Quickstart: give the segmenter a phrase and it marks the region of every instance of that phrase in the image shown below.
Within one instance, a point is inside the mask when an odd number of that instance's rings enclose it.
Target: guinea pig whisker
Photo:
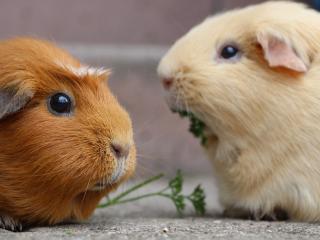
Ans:
[[[137,172],[154,174],[155,173],[154,169],[151,165],[151,163],[148,167],[148,165],[145,165],[145,163],[142,163],[140,162],[137,168]]]
[[[187,110],[185,111],[190,112],[190,108],[188,103],[186,99],[184,98],[182,98],[181,101],[182,103],[181,104],[183,107],[182,111],[183,110]]]
[[[189,112],[191,112],[187,99],[183,99],[185,107],[186,107],[186,111]]]
[[[151,160],[165,160],[169,161],[172,159],[168,158],[164,158],[160,157],[162,158],[157,157],[144,155],[138,154],[137,153],[137,157],[140,157],[144,159]]]
[[[181,97],[181,94],[179,90],[176,90],[175,107],[176,106],[178,106],[181,100],[180,101]]]
[[[140,159],[139,162],[138,168],[142,167],[144,165],[150,162],[144,162],[143,159],[157,161],[155,162],[162,163],[163,163],[163,166],[170,166],[171,161],[172,163],[172,158],[168,157],[169,158],[159,157],[154,157],[139,155],[137,155],[137,158]],[[153,165],[151,162],[150,165]],[[151,166],[150,168],[152,168]]]
[[[90,183],[92,178],[92,177],[91,175],[89,179],[85,190],[81,201],[81,205],[83,205],[87,192],[89,188]]]
[[[153,168],[146,168],[142,166],[139,166],[137,170],[136,169],[135,177],[133,178],[138,178],[142,179],[143,177],[151,175],[155,175],[157,173],[153,170],[151,169]]]
[[[142,151],[144,146],[148,146],[154,144],[156,141],[163,140],[163,138],[167,136],[167,133],[163,131],[162,132],[157,134],[157,136],[152,135],[150,139],[146,139],[145,141],[141,142],[140,141],[136,142],[136,147],[138,150],[139,152],[142,148]]]
[[[188,102],[186,98],[182,98],[182,105],[186,108],[184,109],[188,112],[191,112]]]
[[[152,113],[149,115],[154,115],[154,117],[145,121],[139,124],[141,125],[137,126],[136,127],[134,131],[134,134],[135,136],[143,134],[144,132],[149,130],[153,128],[155,123],[160,120],[159,119],[159,118],[157,114],[152,114]],[[149,141],[150,140],[146,141],[149,142]],[[157,112],[159,112],[158,110]]]

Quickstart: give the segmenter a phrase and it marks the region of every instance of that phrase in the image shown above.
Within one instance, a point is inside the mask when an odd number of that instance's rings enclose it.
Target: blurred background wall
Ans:
[[[170,113],[163,98],[161,85],[156,75],[156,68],[158,61],[172,43],[189,29],[209,15],[232,8],[264,1],[247,0],[103,0],[0,0],[0,39],[23,35],[45,38],[56,42],[70,51],[86,63],[113,69],[113,75],[110,81],[111,88],[118,97],[120,101],[129,111],[133,119],[135,131],[135,137],[138,148],[138,176],[151,175],[159,172],[174,173],[176,169],[181,169],[187,174],[211,173],[211,167],[201,150],[198,142],[188,132],[188,122]]]
[[[157,44],[166,45],[170,44],[177,38],[187,31],[191,27],[202,20],[207,16],[213,13],[233,8],[263,1],[255,0],[144,0],[30,0],[0,0],[0,37],[4,38],[24,34],[32,35],[52,39],[56,41],[66,42],[115,44]]]

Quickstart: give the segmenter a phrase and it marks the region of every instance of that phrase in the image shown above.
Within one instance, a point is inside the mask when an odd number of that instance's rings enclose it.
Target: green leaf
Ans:
[[[171,198],[173,201],[175,205],[177,212],[181,215],[183,210],[185,209],[185,203],[184,201],[185,199],[183,195],[180,194],[178,195],[171,196],[173,197]]]
[[[183,181],[183,177],[180,170],[178,170],[176,176],[170,180],[167,187],[161,190],[153,192],[146,193],[142,195],[135,196],[129,197],[131,193],[149,184],[158,180],[163,177],[163,174],[159,174],[133,186],[126,191],[120,194],[113,198],[108,198],[107,202],[98,206],[98,207],[103,208],[108,207],[113,205],[122,204],[135,201],[146,198],[157,196],[164,197],[173,201],[174,204],[179,215],[181,215],[186,206],[185,202],[187,198],[193,205],[197,213],[201,214],[205,214],[205,195],[203,190],[199,184],[190,195],[186,196],[182,194]]]
[[[206,205],[205,200],[205,196],[206,198],[204,191],[200,185],[198,185],[194,190],[193,192],[188,198],[192,203],[195,209],[196,213],[203,215],[204,214],[206,210],[205,207]]]
[[[175,178],[171,179],[169,183],[169,187],[170,187],[172,191],[172,195],[174,196],[178,194],[182,191],[183,179],[182,175],[180,170],[178,170],[176,175]]]
[[[177,112],[179,113],[180,117],[183,117],[181,118],[185,117],[189,117],[190,114],[186,111],[174,111],[174,113]]]
[[[204,135],[205,123],[199,119],[191,112],[190,112],[183,110],[180,111],[178,110],[172,112],[178,112],[180,116],[181,117],[183,118],[188,117],[190,121],[189,131],[197,138],[199,138],[202,145],[206,145],[205,144],[207,140],[206,136]]]

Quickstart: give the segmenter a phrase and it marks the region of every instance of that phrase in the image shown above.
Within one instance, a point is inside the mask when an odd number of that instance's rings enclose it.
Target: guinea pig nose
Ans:
[[[118,159],[125,158],[125,159],[127,158],[129,154],[130,146],[127,144],[112,143],[111,146],[111,148],[115,157]]]
[[[169,90],[173,83],[173,78],[163,78],[162,81],[163,87],[167,90]]]

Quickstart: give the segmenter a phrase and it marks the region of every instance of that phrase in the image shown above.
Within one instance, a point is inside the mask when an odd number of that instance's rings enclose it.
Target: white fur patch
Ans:
[[[101,76],[99,75],[107,74],[111,71],[103,68],[97,68],[83,65],[79,67],[72,66],[72,65],[59,62],[57,62],[58,65],[70,71],[79,77],[82,77],[90,75]]]
[[[124,175],[126,168],[126,158],[120,158],[118,161],[117,167],[114,171],[112,175],[110,180],[112,184],[113,183],[117,181]]]
[[[91,191],[101,191],[105,189],[106,187],[111,185],[115,183],[125,174],[126,170],[126,158],[120,158],[117,163],[118,163],[116,168],[115,168],[113,173],[111,176],[111,177],[103,179],[92,187],[90,190]]]

